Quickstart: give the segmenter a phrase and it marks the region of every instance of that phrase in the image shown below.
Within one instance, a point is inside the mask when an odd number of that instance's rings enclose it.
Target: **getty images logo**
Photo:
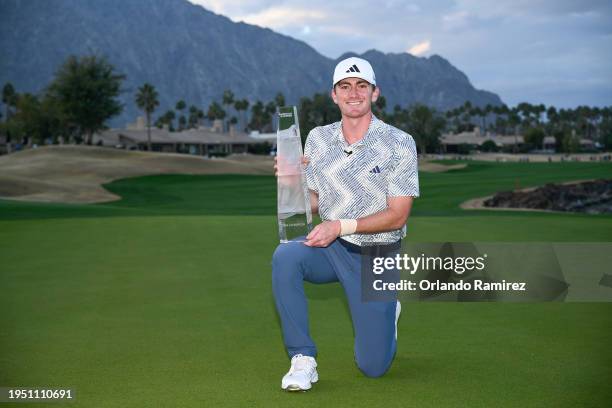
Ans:
[[[359,68],[354,64],[354,65],[347,70],[346,73],[353,72],[360,72]]]

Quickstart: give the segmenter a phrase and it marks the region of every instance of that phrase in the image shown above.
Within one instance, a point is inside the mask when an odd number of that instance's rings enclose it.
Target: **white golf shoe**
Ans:
[[[292,357],[290,370],[288,372],[282,379],[281,388],[288,391],[304,391],[309,390],[312,386],[312,384],[318,382],[318,374],[316,369],[317,365],[316,361],[313,357],[297,354]]]

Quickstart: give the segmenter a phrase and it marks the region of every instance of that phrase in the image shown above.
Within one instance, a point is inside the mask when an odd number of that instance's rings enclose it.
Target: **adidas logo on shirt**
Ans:
[[[354,65],[347,70],[346,73],[353,72],[360,72],[359,68],[354,64]]]
[[[381,171],[379,167],[380,166],[375,166],[374,168],[369,171],[369,173],[377,174],[382,172]]]

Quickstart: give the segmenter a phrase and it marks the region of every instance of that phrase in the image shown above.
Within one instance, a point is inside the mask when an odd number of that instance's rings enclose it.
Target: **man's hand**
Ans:
[[[314,228],[306,238],[305,245],[313,247],[326,247],[338,237],[340,233],[341,229],[340,220],[336,220],[334,221],[325,221]]]

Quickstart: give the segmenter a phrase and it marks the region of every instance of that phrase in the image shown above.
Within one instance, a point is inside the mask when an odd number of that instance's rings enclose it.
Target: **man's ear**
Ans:
[[[371,102],[373,103],[377,102],[376,101],[380,95],[380,91],[379,87],[376,86],[373,92]]]
[[[330,95],[332,99],[335,104],[338,104],[337,99],[337,97],[335,91],[335,85],[330,92]]]

